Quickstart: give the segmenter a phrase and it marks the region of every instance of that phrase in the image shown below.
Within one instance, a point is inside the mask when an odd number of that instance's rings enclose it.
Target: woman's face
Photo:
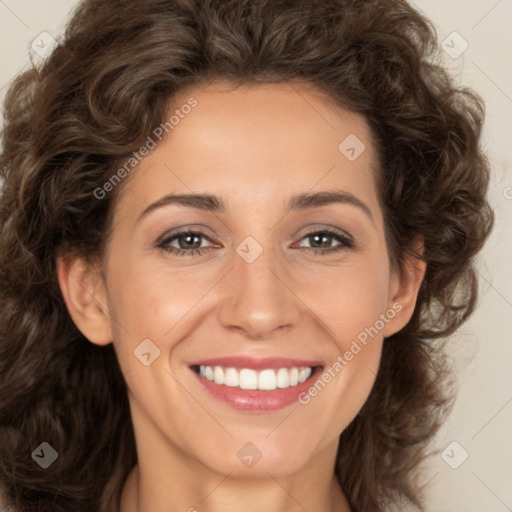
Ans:
[[[369,128],[364,119],[332,105],[304,86],[283,84],[233,88],[221,81],[207,86],[192,88],[175,97],[171,116],[176,108],[183,114],[170,133],[135,169],[119,195],[113,220],[113,232],[103,264],[104,288],[97,296],[104,304],[105,336],[97,336],[82,323],[83,331],[93,343],[104,344],[113,341],[128,387],[140,463],[164,464],[167,457],[224,473],[279,476],[292,473],[318,460],[333,460],[339,436],[362,407],[375,380],[384,338],[401,329],[411,316],[421,275],[411,273],[399,278],[390,268],[374,175],[377,160]],[[198,102],[193,108],[180,110],[192,97]]]

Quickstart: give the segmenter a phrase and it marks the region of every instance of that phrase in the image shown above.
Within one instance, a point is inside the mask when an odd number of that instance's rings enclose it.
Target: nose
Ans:
[[[290,283],[290,272],[286,270],[286,266],[279,262],[279,258],[275,251],[266,248],[256,259],[250,263],[235,253],[233,260],[233,267],[222,283],[222,293],[223,299],[219,312],[219,319],[223,326],[229,330],[241,332],[246,338],[262,340],[274,337],[279,332],[285,332],[297,325],[301,315],[300,300],[294,292],[293,287]]]

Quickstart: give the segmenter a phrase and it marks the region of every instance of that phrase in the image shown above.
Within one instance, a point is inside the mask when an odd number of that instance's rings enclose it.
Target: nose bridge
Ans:
[[[272,335],[275,330],[295,324],[299,318],[297,299],[287,286],[287,274],[278,249],[272,241],[272,234],[267,234],[264,245],[252,237],[247,237],[236,248],[236,253],[233,257],[233,267],[225,284],[224,300],[220,310],[220,320],[225,327],[242,329],[247,336],[254,338],[265,338]]]

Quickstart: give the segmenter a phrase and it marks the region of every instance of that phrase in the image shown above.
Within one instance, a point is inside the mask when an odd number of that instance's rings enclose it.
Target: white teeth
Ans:
[[[240,385],[239,383],[241,389],[253,390],[258,389],[258,376],[255,370],[249,369],[244,369],[240,371],[239,375],[240,381]]]
[[[284,368],[282,368],[278,370],[277,375],[277,381],[276,386],[279,388],[286,388],[290,386],[290,374],[288,370]]]
[[[245,369],[225,368],[218,366],[213,367],[201,365],[199,369],[199,376],[220,385],[225,385],[231,387],[237,387],[248,390],[273,390],[280,388],[294,387],[308,379],[312,372],[312,368],[308,367],[303,367],[281,368],[277,370],[271,369],[265,369],[258,372],[252,369]]]
[[[269,370],[264,370],[259,373],[258,380],[258,389],[263,390],[276,390],[276,375],[273,369],[267,369]]]
[[[214,382],[217,384],[224,384],[224,373],[223,369],[219,366],[215,366],[213,372]]]
[[[239,385],[239,376],[237,371],[233,368],[227,368],[225,372],[224,385],[232,387],[238,387]]]
[[[298,376],[299,383],[303,383],[311,374],[311,368],[301,368],[300,372],[299,373],[299,378]]]

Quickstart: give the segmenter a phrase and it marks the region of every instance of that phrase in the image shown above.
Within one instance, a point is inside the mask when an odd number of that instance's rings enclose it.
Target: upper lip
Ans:
[[[319,361],[282,357],[273,357],[257,358],[249,356],[242,356],[230,356],[206,359],[190,363],[190,366],[198,366],[202,365],[207,366],[216,366],[253,369],[270,369],[281,368],[304,367],[312,367],[322,365]]]

